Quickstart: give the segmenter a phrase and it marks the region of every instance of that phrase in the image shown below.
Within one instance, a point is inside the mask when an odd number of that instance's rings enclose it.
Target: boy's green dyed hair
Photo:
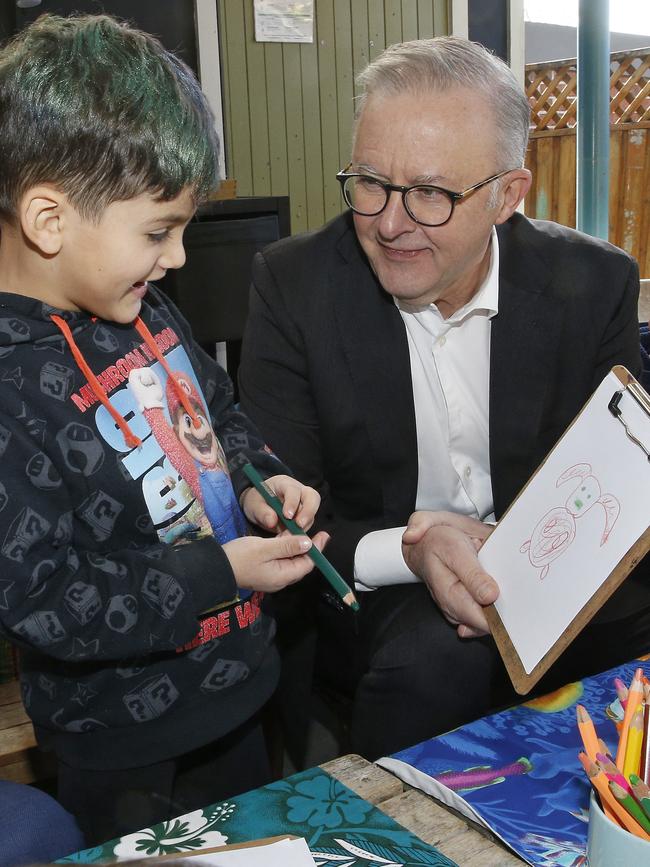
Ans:
[[[0,216],[13,219],[22,194],[36,183],[51,183],[63,191],[84,218],[97,219],[109,203],[149,193],[163,200],[172,199],[188,186],[198,201],[217,187],[219,146],[211,111],[192,71],[153,37],[105,15],[88,15],[66,18],[46,14],[0,49]]]

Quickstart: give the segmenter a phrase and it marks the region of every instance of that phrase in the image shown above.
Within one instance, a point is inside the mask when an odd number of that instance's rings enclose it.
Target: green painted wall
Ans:
[[[341,211],[343,206],[335,174],[349,162],[355,74],[388,45],[400,41],[448,34],[448,0],[315,0],[314,40],[312,44],[257,43],[254,39],[253,0],[217,0],[221,59],[226,162],[228,176],[237,180],[237,196],[290,195],[292,232],[318,227]]]

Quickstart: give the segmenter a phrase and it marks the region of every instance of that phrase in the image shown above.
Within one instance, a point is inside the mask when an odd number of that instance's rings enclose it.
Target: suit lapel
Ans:
[[[547,292],[547,267],[525,240],[526,226],[517,215],[509,224],[499,228],[499,311],[492,321],[491,331],[490,386],[489,410],[490,422],[490,455],[492,486],[496,513],[501,514],[527,479],[513,478],[512,467],[529,463],[540,429],[548,385],[556,377],[557,347],[561,331],[563,312],[561,303]]]
[[[418,459],[415,417],[408,345],[404,324],[392,298],[382,290],[357,242],[354,231],[351,227],[339,244],[340,259],[331,272],[333,295],[336,299],[336,320],[360,410],[365,421],[375,466],[380,474],[387,526],[401,525],[414,508],[417,488]]]

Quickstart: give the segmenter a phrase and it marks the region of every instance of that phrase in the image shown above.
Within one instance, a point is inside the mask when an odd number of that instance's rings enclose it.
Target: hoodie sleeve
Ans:
[[[135,532],[113,491],[94,488],[82,501],[63,480],[54,462],[38,445],[23,425],[5,429],[11,440],[11,463],[5,456],[0,464],[0,490],[3,494],[0,511],[0,629],[10,640],[60,659],[88,656],[98,659],[118,659],[173,648],[193,639],[199,629],[198,620],[202,611],[235,598],[237,590],[230,564],[221,546],[211,537],[188,543],[168,545],[159,542],[153,531],[146,534]],[[114,519],[109,537],[100,540],[103,517],[112,511]],[[128,622],[137,623],[136,629],[128,629]],[[38,490],[33,484],[38,469]]]

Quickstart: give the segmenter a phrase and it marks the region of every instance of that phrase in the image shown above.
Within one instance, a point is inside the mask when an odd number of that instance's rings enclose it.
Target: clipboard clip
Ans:
[[[650,401],[647,396],[647,394],[634,383],[630,383],[622,389],[615,391],[608,404],[608,408],[611,414],[623,425],[627,437],[639,447],[644,453],[647,459],[650,463],[650,450],[631,431],[623,416],[620,404],[624,391],[628,391],[645,412],[650,416]]]

